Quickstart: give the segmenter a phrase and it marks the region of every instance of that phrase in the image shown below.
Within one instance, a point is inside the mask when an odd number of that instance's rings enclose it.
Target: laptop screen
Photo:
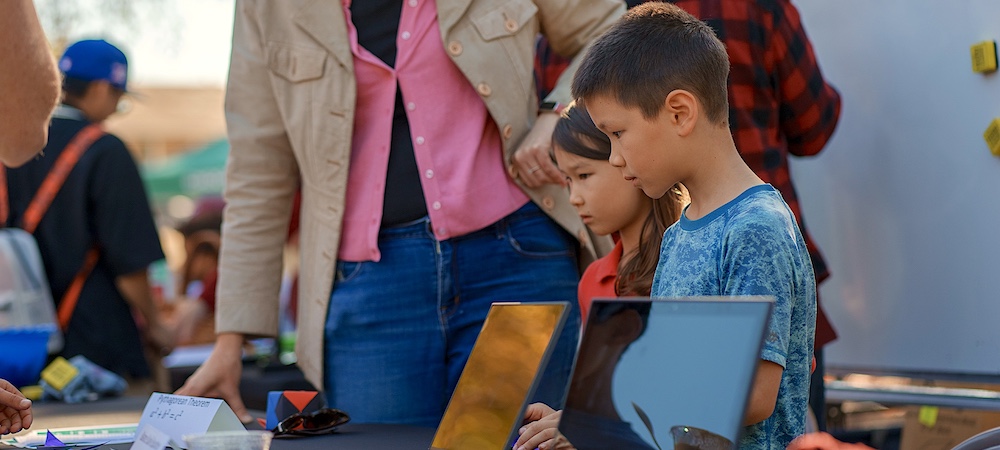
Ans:
[[[600,448],[633,448],[644,449],[667,448],[731,448],[739,439],[743,418],[759,359],[760,351],[772,304],[767,297],[698,297],[681,299],[595,299],[581,341],[559,430],[577,449]]]
[[[494,449],[509,448],[508,442],[520,423],[527,400],[532,394],[549,356],[554,339],[559,335],[566,318],[568,308],[566,303],[493,303],[435,435],[432,445],[432,449]]]

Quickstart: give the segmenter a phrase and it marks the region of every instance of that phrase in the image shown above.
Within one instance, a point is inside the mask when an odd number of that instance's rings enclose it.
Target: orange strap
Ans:
[[[81,156],[97,139],[105,134],[98,124],[91,124],[82,129],[70,142],[55,163],[42,183],[28,207],[25,211],[22,223],[24,230],[33,233],[44,214]]]
[[[59,305],[57,314],[59,325],[64,333],[68,328],[69,323],[78,302],[83,286],[94,268],[99,258],[99,250],[95,247],[87,251],[84,263],[80,270],[74,278],[71,284],[65,293]]]
[[[22,229],[33,234],[41,220],[72,170],[84,152],[98,139],[105,134],[99,124],[90,124],[77,133],[57,159],[25,211],[22,220]],[[84,284],[95,266],[99,257],[99,250],[95,247],[87,251],[84,263],[60,302],[58,310],[58,320],[63,332],[67,329]],[[0,164],[0,225],[5,224],[9,215],[9,205],[5,169]]]

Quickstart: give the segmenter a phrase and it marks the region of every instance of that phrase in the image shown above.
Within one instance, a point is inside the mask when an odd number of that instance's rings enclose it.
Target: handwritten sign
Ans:
[[[187,448],[183,438],[184,435],[201,434],[212,431],[245,431],[245,428],[232,410],[223,400],[158,393],[154,393],[147,402],[139,423],[140,430],[147,426],[151,426],[169,436],[171,441],[170,445],[175,448]]]

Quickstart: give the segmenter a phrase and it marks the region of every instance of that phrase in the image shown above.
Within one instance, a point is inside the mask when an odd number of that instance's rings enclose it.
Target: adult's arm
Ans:
[[[281,282],[283,252],[294,197],[299,185],[299,171],[272,86],[267,54],[267,44],[263,28],[269,21],[280,20],[263,16],[273,4],[251,0],[237,1],[230,72],[225,103],[228,134],[231,150],[227,161],[226,204],[220,256],[217,303],[217,332],[272,336],[277,332],[278,301]]]
[[[560,77],[555,87],[545,100],[565,105],[571,102],[570,86],[572,78],[580,64],[589,44],[612,25],[625,11],[624,2],[609,0],[546,0],[536,2],[541,29],[549,41],[551,47],[561,55],[574,58]],[[563,184],[565,178],[550,159],[551,136],[558,118],[554,112],[542,112],[533,127],[519,145],[512,157],[513,170],[528,187],[539,187],[547,183]]]
[[[174,334],[163,322],[153,301],[151,287],[146,268],[127,274],[118,276],[115,280],[117,288],[133,310],[139,312],[146,324],[144,331],[148,344],[161,353],[167,354],[174,348],[176,341]]]
[[[783,0],[776,3],[773,26],[774,32],[771,39],[773,57],[775,64],[774,74],[780,97],[780,126],[787,139],[789,153],[798,156],[812,156],[820,152],[834,132],[840,115],[841,103],[840,94],[823,78],[811,43],[802,25],[798,11],[790,1]]]
[[[565,104],[573,100],[570,91],[572,79],[580,65],[585,54],[591,43],[613,25],[625,12],[625,2],[613,0],[559,0],[555,1],[536,1],[541,28],[551,47],[555,52],[563,56],[572,58],[571,62],[559,77],[554,88],[545,100]]]
[[[231,61],[225,106],[229,140],[231,147],[227,166],[226,207],[220,258],[216,318],[217,341],[211,355],[176,393],[186,395],[223,397],[243,421],[251,420],[239,395],[242,341],[246,335],[272,335],[276,333],[283,247],[290,215],[290,206],[298,186],[298,169],[271,86],[259,10],[268,5],[250,0],[237,0]]]
[[[5,0],[0,3],[0,61],[4,61],[0,70],[0,118],[0,162],[10,167],[16,167],[28,161],[42,150],[47,141],[49,117],[58,100],[60,92],[60,81],[53,58],[37,17],[32,0]]]

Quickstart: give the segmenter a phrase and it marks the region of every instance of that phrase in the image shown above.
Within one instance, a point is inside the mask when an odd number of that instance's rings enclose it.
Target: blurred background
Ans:
[[[190,219],[200,198],[220,195],[224,182],[225,161],[228,153],[223,106],[224,91],[230,55],[234,0],[81,0],[70,2],[55,0],[35,0],[35,6],[54,55],[58,58],[68,44],[81,39],[104,38],[121,48],[129,59],[130,95],[123,100],[118,113],[107,120],[106,129],[124,140],[139,164],[161,233],[161,238],[167,258],[162,267],[154,268],[153,274],[168,298],[172,296],[171,272],[177,272],[184,259],[183,239],[174,228]]]

